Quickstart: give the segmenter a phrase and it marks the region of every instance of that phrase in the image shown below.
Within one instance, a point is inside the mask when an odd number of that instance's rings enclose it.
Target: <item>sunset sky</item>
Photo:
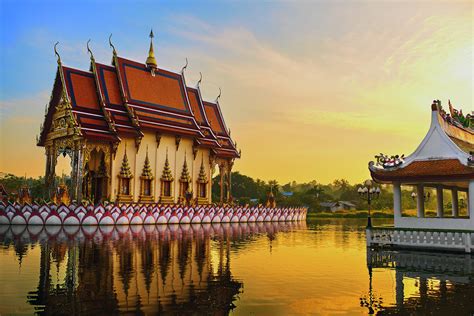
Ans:
[[[337,178],[346,178],[352,183],[369,177],[367,165],[376,153],[397,154],[410,154],[422,139],[429,126],[431,101],[438,98],[446,105],[448,99],[465,113],[473,110],[474,2],[423,1],[419,2],[340,2],[336,1],[294,2],[262,2],[188,3],[101,1],[101,5],[90,1],[80,6],[53,1],[3,1],[0,6],[0,171],[31,176],[44,175],[44,149],[35,146],[35,142],[51,92],[56,69],[53,45],[57,40],[64,65],[85,69],[90,65],[85,43],[90,38],[96,61],[110,63],[112,54],[107,41],[110,32],[120,56],[145,62],[149,43],[148,34],[152,26],[155,36],[155,53],[160,67],[178,72],[188,57],[187,84],[194,85],[203,72],[202,90],[206,99],[215,100],[220,86],[222,90],[221,106],[227,123],[242,152],[242,158],[235,163],[235,170],[252,177],[266,180],[275,179],[282,183],[294,180],[300,182],[314,180],[325,183]]]

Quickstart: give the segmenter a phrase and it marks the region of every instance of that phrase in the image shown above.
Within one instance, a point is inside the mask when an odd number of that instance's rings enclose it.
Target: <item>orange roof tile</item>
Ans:
[[[380,169],[382,170],[371,170],[372,177],[376,180],[382,181],[408,181],[412,180],[421,181],[452,179],[470,179],[474,178],[474,168],[464,165],[457,159],[446,159],[442,160],[415,161],[404,167],[401,167],[394,170]]]
[[[200,125],[207,125],[207,123],[204,117],[204,114],[200,105],[199,98],[197,90],[189,87],[187,87],[187,90],[190,103],[193,113],[197,121]]]
[[[101,109],[98,100],[94,77],[92,73],[86,72],[79,70],[66,67],[63,67],[64,76],[68,93],[71,99],[71,104],[74,110],[75,108],[79,109],[81,108],[85,110],[90,109],[100,113],[101,113]]]
[[[141,133],[140,129],[149,129],[191,136],[202,146],[217,149],[217,154],[227,157],[238,157],[237,151],[229,136],[218,103],[203,102],[198,89],[185,86],[184,77],[180,74],[157,68],[153,76],[144,64],[118,57],[114,57],[114,65],[110,66],[92,62],[93,73],[62,66],[58,70],[53,90],[53,94],[45,121],[43,131],[40,136],[39,145],[44,145],[45,136],[51,125],[54,106],[60,101],[63,88],[59,70],[64,75],[65,89],[71,101],[72,111],[78,122],[84,137],[106,140],[117,140],[117,136],[109,127],[109,123],[103,114],[109,114],[118,135]],[[130,119],[134,114],[138,120],[137,124]]]
[[[98,96],[98,91],[95,84],[95,79],[92,73],[79,70],[63,66],[62,69],[66,85],[66,89],[71,102],[72,111],[77,119],[81,130],[84,136],[89,135],[93,135],[96,137],[104,136],[106,138],[110,137],[115,138],[116,136],[109,131],[109,127],[102,111]]]
[[[198,137],[203,136],[191,110],[188,99],[187,93],[182,76],[179,74],[160,69],[156,69],[154,77],[148,68],[143,64],[121,58],[117,58],[117,69],[123,85],[123,93],[126,100],[129,104],[136,112],[141,125],[146,122],[146,126],[160,130],[162,126],[175,124],[176,129],[172,132],[177,133],[193,134]],[[187,128],[186,132],[182,129]],[[169,125],[166,130],[170,129]]]
[[[217,104],[204,101],[204,107],[205,111],[212,129],[215,134],[223,136],[227,136],[227,133],[224,125],[220,118],[220,114],[218,112]]]

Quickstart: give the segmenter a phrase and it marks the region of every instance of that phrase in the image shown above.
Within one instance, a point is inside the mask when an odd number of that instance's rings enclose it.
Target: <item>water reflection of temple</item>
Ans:
[[[369,287],[372,287],[372,269],[379,268],[395,269],[395,297],[396,305],[378,308],[378,313],[390,315],[410,314],[420,310],[425,314],[455,315],[468,314],[474,313],[474,306],[472,302],[474,295],[474,257],[469,255],[451,254],[445,254],[441,255],[433,253],[382,251],[368,250],[367,257],[367,263],[369,271]],[[372,291],[377,289],[369,289]]]
[[[37,288],[28,293],[27,300],[41,314],[55,314],[59,311],[66,314],[109,314],[127,312],[135,314],[165,312],[177,313],[200,312],[226,314],[234,307],[233,303],[242,288],[243,284],[234,278],[231,272],[230,252],[232,247],[241,245],[254,234],[264,233],[274,235],[280,231],[291,230],[299,225],[291,223],[282,223],[278,224],[262,223],[262,225],[239,225],[173,226],[81,228],[55,228],[13,227],[0,234],[0,241],[4,246],[14,246],[19,260],[28,253],[30,245],[40,248],[40,259]]]

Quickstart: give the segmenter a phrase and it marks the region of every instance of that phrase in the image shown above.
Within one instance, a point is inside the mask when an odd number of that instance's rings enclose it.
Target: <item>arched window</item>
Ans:
[[[123,159],[120,172],[118,176],[119,180],[119,184],[118,185],[119,189],[119,193],[117,199],[119,203],[129,203],[133,201],[133,198],[131,188],[131,180],[133,177],[132,173],[131,173],[126,152],[126,147]]]
[[[200,169],[197,181],[198,185],[198,203],[200,204],[204,204],[209,203],[207,188],[208,184],[208,180],[205,168],[204,169],[204,164],[203,157],[202,157]]]
[[[150,203],[154,201],[153,192],[153,180],[154,178],[150,164],[148,154],[148,147],[147,149],[146,156],[142,172],[142,175],[140,176],[141,182],[141,187],[140,202],[143,202]]]
[[[172,183],[174,179],[171,170],[168,159],[168,151],[166,154],[165,166],[164,164],[163,172],[161,178],[161,189],[160,202],[163,203],[174,203],[173,193],[172,189]]]

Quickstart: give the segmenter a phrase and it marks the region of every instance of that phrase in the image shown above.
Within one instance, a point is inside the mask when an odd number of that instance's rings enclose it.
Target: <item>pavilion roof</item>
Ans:
[[[240,157],[240,155],[236,148],[236,146],[230,136],[230,133],[225,124],[221,110],[217,99],[216,102],[212,102],[204,101],[204,106],[205,112],[210,124],[211,128],[213,132],[217,137],[219,143],[221,147],[221,149],[217,151],[218,155],[225,153],[226,156]]]
[[[206,112],[204,108],[204,102],[202,99],[200,91],[199,86],[195,88],[187,87],[187,91],[191,107],[195,118],[199,125],[204,137],[199,139],[199,141],[203,146],[212,147],[220,147],[217,137],[214,133],[208,120]]]
[[[95,63],[96,70],[95,73],[99,89],[99,94],[105,108],[113,121],[118,134],[121,135],[136,135],[138,132],[132,122],[131,115],[123,102],[119,83],[115,67],[97,63]]]
[[[112,140],[117,136],[110,131],[107,121],[104,116],[103,110],[100,105],[93,73],[63,66],[62,69],[66,86],[66,92],[70,99],[73,114],[78,122],[81,130],[84,136],[92,138],[102,138]]]
[[[415,161],[405,167],[392,170],[371,170],[371,174],[374,179],[380,182],[390,182],[394,181],[403,182],[412,182],[435,181],[458,180],[470,179],[474,178],[474,168],[464,165],[457,159],[446,159],[442,160],[437,160]]]
[[[37,145],[44,146],[46,135],[50,131],[55,108],[65,96],[69,103],[82,137],[117,142],[122,136],[141,137],[145,129],[162,133],[175,134],[194,138],[197,145],[212,148],[216,154],[234,158],[240,156],[224,122],[218,102],[207,102],[202,99],[199,86],[194,88],[186,85],[183,71],[178,73],[145,64],[117,56],[114,47],[112,65],[96,63],[91,51],[91,63],[90,72],[63,66],[58,54],[58,70],[50,102],[48,106],[42,130]]]
[[[38,141],[38,145],[44,145],[47,133],[51,127],[55,107],[61,102],[61,98],[67,97],[72,114],[79,126],[79,130],[85,138],[109,141],[117,141],[117,135],[111,131],[111,128],[104,115],[103,109],[100,105],[98,97],[93,73],[64,66],[59,64],[51,99],[46,113],[42,131]],[[61,78],[64,78],[64,84]]]
[[[378,163],[373,162],[369,163],[369,169],[374,180],[381,182],[403,182],[407,183],[426,182],[439,182],[460,181],[474,178],[474,163],[471,151],[474,151],[474,133],[469,126],[461,126],[450,119],[442,109],[439,101],[435,100],[432,106],[432,116],[430,129],[423,140],[413,154],[405,158],[402,156],[394,156],[390,157],[382,155],[378,156]],[[451,112],[452,108],[450,104]]]
[[[195,119],[189,103],[182,75],[161,69],[156,69],[154,76],[145,64],[117,57],[117,67],[120,80],[122,84],[124,100],[133,110],[136,114],[139,122],[142,129],[150,129],[173,133],[177,133],[190,136],[201,137],[203,136]]]

